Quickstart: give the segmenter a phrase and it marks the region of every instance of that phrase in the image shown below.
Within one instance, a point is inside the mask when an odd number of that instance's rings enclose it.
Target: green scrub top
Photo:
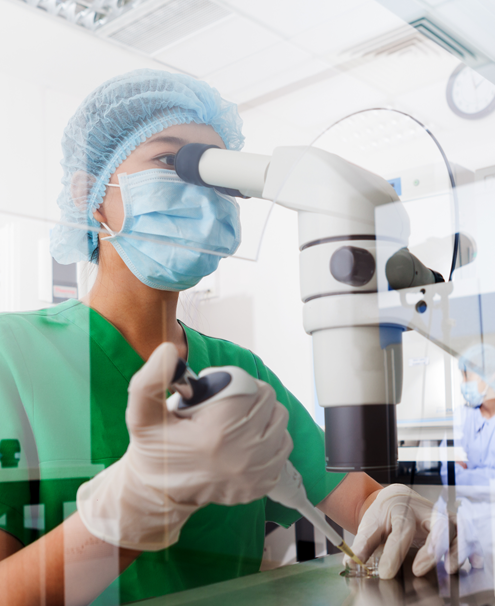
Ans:
[[[71,300],[49,309],[0,315],[0,527],[15,536],[26,545],[53,529],[75,510],[76,493],[79,486],[123,455],[129,442],[125,419],[128,383],[144,362],[116,328],[96,312],[77,301]],[[265,520],[288,527],[301,516],[296,512],[264,498],[248,504],[232,506],[208,505],[193,514],[183,528],[178,543],[160,552],[144,552],[93,604],[120,604],[222,581],[259,571],[263,552]],[[206,367],[235,365],[273,386],[279,400],[290,412],[288,429],[295,445],[290,459],[302,475],[309,498],[314,505],[325,498],[345,476],[326,472],[323,433],[305,409],[255,354],[230,342],[206,336],[183,325],[188,344],[188,363],[197,374]]]

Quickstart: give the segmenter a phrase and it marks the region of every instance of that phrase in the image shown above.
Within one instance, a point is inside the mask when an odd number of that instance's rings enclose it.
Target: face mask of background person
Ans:
[[[462,483],[468,483],[472,484],[481,480],[473,475],[472,467],[493,467],[490,443],[493,430],[493,423],[486,424],[486,420],[490,420],[495,414],[495,347],[485,343],[480,343],[469,348],[459,358],[458,364],[463,380],[461,390],[466,402],[466,406],[462,415],[463,421],[461,445],[467,454],[467,461],[457,461],[458,465],[474,477],[460,479]]]
[[[463,381],[461,384],[461,392],[465,400],[466,405],[472,408],[478,408],[487,400],[495,399],[495,391],[491,389],[489,384],[484,381],[481,377],[471,370],[462,371]]]

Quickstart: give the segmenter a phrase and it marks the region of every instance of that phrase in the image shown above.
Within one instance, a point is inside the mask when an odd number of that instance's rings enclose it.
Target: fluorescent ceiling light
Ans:
[[[109,38],[153,56],[157,55],[179,42],[187,41],[201,32],[232,17],[232,13],[219,5],[209,0],[175,0],[171,2],[162,3],[151,2],[142,6],[140,10],[140,14],[133,17],[132,13],[126,16],[126,23],[119,24],[118,20],[111,25],[112,33],[108,26],[101,33],[105,33]]]
[[[90,30],[147,53],[159,52],[165,47],[231,15],[231,11],[210,0],[23,0],[28,4]]]
[[[90,30],[95,30],[107,23],[115,19],[136,6],[144,2],[146,0],[25,0],[27,4],[41,9],[52,15],[57,16]]]

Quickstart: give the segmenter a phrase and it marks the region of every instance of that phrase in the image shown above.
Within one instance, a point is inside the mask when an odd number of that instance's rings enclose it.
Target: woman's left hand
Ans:
[[[459,562],[457,530],[455,516],[447,511],[445,502],[441,500],[434,504],[404,485],[394,484],[379,491],[376,498],[363,515],[352,548],[356,555],[365,563],[379,546],[385,544],[379,565],[379,574],[381,579],[390,579],[396,575],[410,547],[420,548],[413,562],[413,572],[417,577],[426,574],[446,554],[445,567],[448,573],[455,573],[463,562]],[[356,565],[346,556],[344,563],[352,567]]]

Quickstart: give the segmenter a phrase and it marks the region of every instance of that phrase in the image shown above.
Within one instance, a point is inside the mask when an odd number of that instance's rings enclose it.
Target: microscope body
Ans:
[[[402,388],[402,335],[404,330],[414,328],[431,339],[418,300],[430,296],[431,311],[440,292],[440,301],[447,302],[452,283],[436,284],[398,291],[383,292],[386,261],[409,244],[409,219],[401,204],[392,204],[388,219],[377,234],[375,219],[377,207],[400,201],[393,187],[382,178],[333,154],[311,147],[279,147],[270,157],[190,144],[181,149],[176,157],[176,171],[186,182],[220,188],[234,195],[252,196],[269,200],[298,212],[300,261],[300,280],[304,329],[312,336],[316,390],[319,404],[325,409],[326,465],[329,471],[365,471],[369,473],[395,470],[397,463],[397,439],[396,406],[400,401]],[[446,345],[445,330],[435,341],[454,356],[457,348]],[[410,290],[414,300],[411,305],[406,301]]]
[[[378,303],[378,273],[383,270],[378,264],[377,247],[390,249],[390,253],[407,244],[408,222],[396,221],[392,232],[377,237],[375,225],[375,207],[399,200],[392,186],[381,178],[334,155],[315,148],[279,148],[274,151],[262,196],[298,212],[301,297],[304,303],[303,322],[306,332],[312,335],[316,391],[319,403],[325,410],[326,462],[328,471],[348,471],[363,470],[369,473],[394,469],[397,463],[396,404],[400,403],[402,384],[402,326],[381,324]]]

